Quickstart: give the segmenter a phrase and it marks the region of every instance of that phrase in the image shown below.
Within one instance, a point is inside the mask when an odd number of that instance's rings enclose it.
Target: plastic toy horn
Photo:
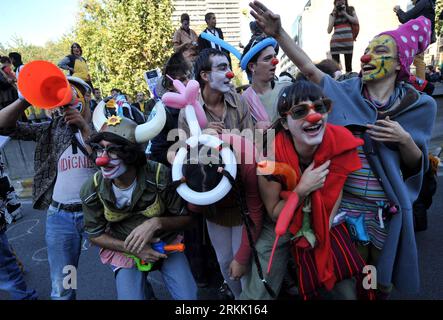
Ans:
[[[18,80],[18,89],[26,100],[32,105],[45,109],[51,109],[64,106],[72,102],[73,98],[71,87],[66,77],[58,67],[48,61],[36,60],[25,65],[20,72]]]

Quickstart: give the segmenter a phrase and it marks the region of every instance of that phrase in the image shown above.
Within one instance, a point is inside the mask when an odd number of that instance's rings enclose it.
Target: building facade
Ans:
[[[328,34],[327,30],[329,19],[329,15],[333,9],[333,0],[311,0],[307,2],[301,15],[294,20],[294,25],[292,29],[291,37],[298,42],[300,46],[314,62],[319,62],[324,59],[331,58],[330,53],[330,41],[332,34]],[[360,30],[356,43],[354,41],[353,67],[353,71],[359,72],[360,68],[360,59],[370,40],[383,31],[395,29],[400,25],[396,15],[393,11],[394,6],[400,5],[404,11],[410,6],[410,0],[385,0],[381,1],[367,0],[349,0],[349,5],[355,8],[359,20]],[[288,71],[293,74],[298,71],[288,58],[283,55],[282,60],[281,71]],[[344,58],[341,54],[342,66],[344,66]]]

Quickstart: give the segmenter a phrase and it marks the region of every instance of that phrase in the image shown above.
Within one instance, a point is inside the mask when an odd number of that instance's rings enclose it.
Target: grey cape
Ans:
[[[431,97],[417,91],[410,85],[402,83],[397,83],[406,92],[399,105],[393,108],[393,112],[385,115],[398,122],[411,136],[423,154],[421,167],[412,173],[403,166],[398,148],[395,144],[381,143],[370,139],[369,134],[364,134],[365,145],[364,149],[372,168],[378,177],[388,198],[400,208],[399,213],[394,215],[390,223],[389,233],[381,253],[377,267],[377,282],[383,285],[394,284],[396,288],[404,292],[415,293],[419,292],[420,282],[417,250],[413,225],[413,212],[412,205],[419,195],[424,174],[428,168],[428,146],[436,116],[436,101]],[[364,127],[368,124],[374,124],[378,115],[376,108],[366,101],[362,94],[362,82],[360,77],[353,78],[339,83],[326,75],[320,83],[326,96],[333,100],[333,108],[328,121],[333,124],[345,126],[359,126]]]

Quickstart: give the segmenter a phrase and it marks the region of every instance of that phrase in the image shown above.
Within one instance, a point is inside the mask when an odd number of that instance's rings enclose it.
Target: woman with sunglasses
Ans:
[[[274,257],[271,271],[266,275],[266,279],[275,292],[279,292],[288,261],[292,252],[296,264],[300,295],[303,299],[320,298],[356,299],[356,283],[353,277],[359,277],[364,266],[364,262],[353,246],[344,224],[334,224],[334,217],[341,199],[343,186],[348,174],[362,167],[355,148],[363,144],[362,140],[355,138],[350,131],[342,127],[327,124],[328,113],[331,109],[331,101],[324,96],[319,86],[307,81],[298,81],[282,91],[278,101],[279,120],[276,124],[276,133],[273,156],[268,150],[268,158],[275,157],[275,162],[287,164],[296,171],[298,182],[294,190],[288,190],[288,184],[285,177],[279,175],[259,176],[259,185],[260,193],[268,214],[265,219],[263,228],[257,244],[257,248],[262,264],[267,266],[275,238],[275,224],[287,202],[281,196],[281,191],[292,191],[298,195],[299,200],[295,214],[286,234],[279,241]],[[257,273],[253,268],[248,278],[241,298],[248,299],[270,299],[259,280]]]

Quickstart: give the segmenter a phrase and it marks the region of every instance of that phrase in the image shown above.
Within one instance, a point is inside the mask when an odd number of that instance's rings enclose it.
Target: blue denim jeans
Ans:
[[[168,258],[164,260],[163,264],[160,270],[164,282],[169,292],[174,300],[197,300],[197,287],[189,266],[188,261],[184,253],[177,252],[168,255]],[[116,284],[118,300],[148,300],[154,298],[153,294],[152,287],[147,278],[148,273],[142,272],[135,267],[130,269],[120,268],[114,271],[115,273]]]
[[[9,243],[6,235],[4,231],[0,231],[0,290],[7,291],[10,295],[11,299],[16,300],[33,300],[37,299],[37,295],[35,290],[31,290],[27,288],[23,275],[17,264],[16,259],[12,252],[11,252]]]
[[[66,276],[71,275],[68,269],[64,270],[65,267],[70,266],[77,268],[81,251],[82,237],[87,237],[84,234],[83,212],[70,212],[58,209],[52,206],[50,206],[47,212],[46,231],[46,241],[48,249],[48,256],[52,289],[51,294],[51,299],[56,300],[74,300],[76,297],[76,290],[70,286],[68,281],[64,284],[63,283]]]

